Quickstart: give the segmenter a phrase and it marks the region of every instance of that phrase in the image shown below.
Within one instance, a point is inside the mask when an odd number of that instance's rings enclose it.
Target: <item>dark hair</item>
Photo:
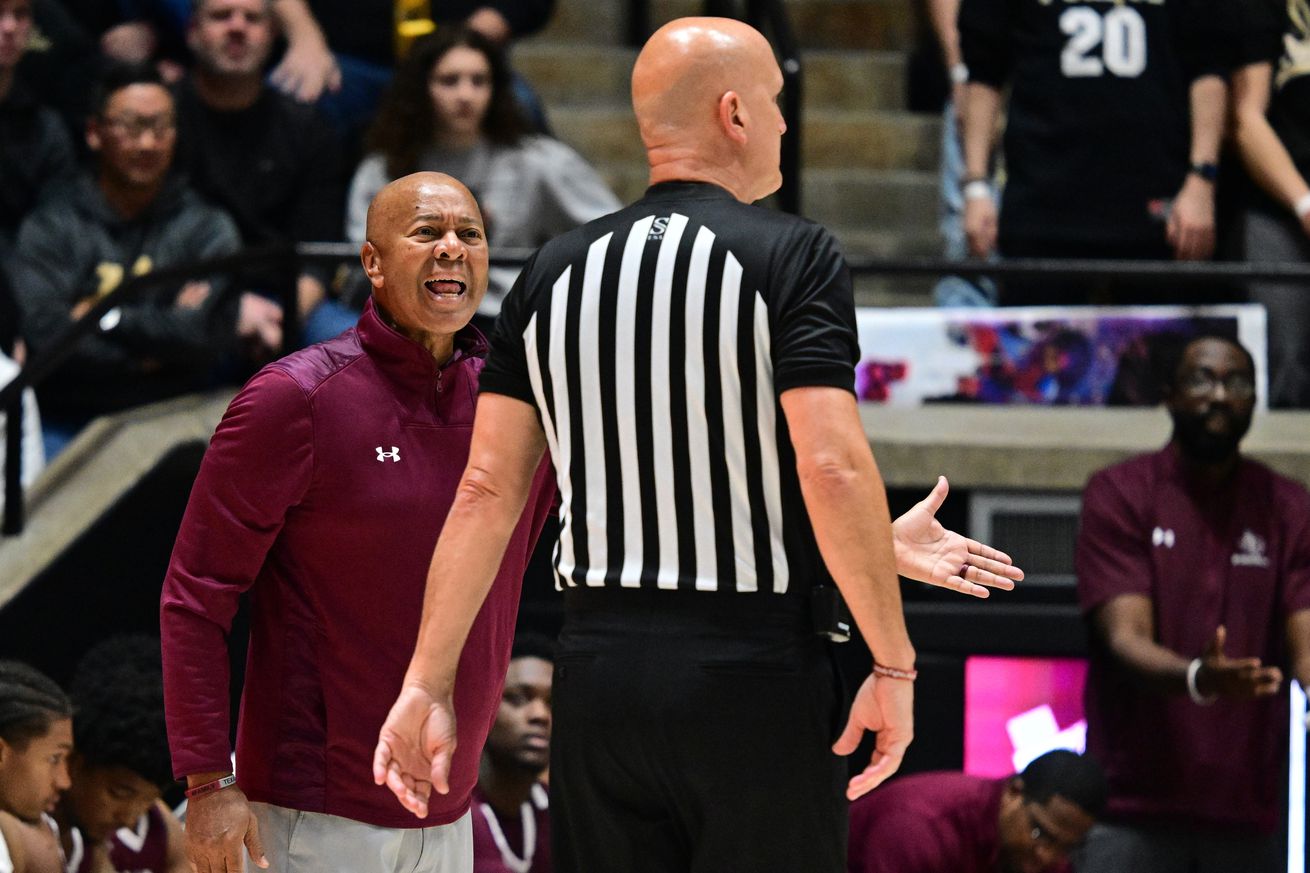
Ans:
[[[1026,801],[1042,804],[1057,794],[1075,804],[1093,818],[1099,818],[1105,809],[1108,789],[1103,772],[1095,759],[1066,750],[1055,750],[1042,755],[1031,761],[1019,776],[1023,784],[1022,794]]]
[[[464,26],[442,24],[434,33],[415,41],[399,65],[366,138],[366,149],[384,154],[387,174],[395,178],[417,171],[419,155],[435,140],[437,122],[428,83],[433,66],[451,49],[462,46],[478,51],[486,57],[490,66],[492,86],[490,104],[480,127],[485,139],[500,145],[516,145],[529,129],[514,100],[509,68],[501,50],[484,36]]]
[[[189,7],[190,14],[193,16],[201,12],[208,4],[212,0],[190,0]],[[272,0],[264,0],[263,4],[266,11],[271,11]]]
[[[91,648],[82,658],[69,690],[77,708],[74,730],[75,748],[87,765],[94,767],[123,767],[162,789],[173,783],[164,712],[160,640],[144,635],[120,635],[108,639]]]
[[[536,658],[554,664],[556,647],[555,641],[544,635],[536,632],[526,631],[517,634],[511,649],[510,660],[526,657]]]
[[[157,69],[153,65],[147,64],[113,62],[104,66],[92,90],[91,111],[94,116],[102,118],[114,94],[123,89],[136,84],[154,84],[169,90]]]
[[[21,750],[32,740],[47,734],[55,721],[71,718],[74,710],[68,697],[57,684],[40,672],[24,663],[0,660],[0,739]]]

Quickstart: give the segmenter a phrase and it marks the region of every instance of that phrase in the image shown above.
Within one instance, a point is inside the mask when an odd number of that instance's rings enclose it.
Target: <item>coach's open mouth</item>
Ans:
[[[464,282],[452,279],[428,279],[424,284],[428,291],[438,298],[443,299],[456,299],[462,296],[466,290],[466,286]]]

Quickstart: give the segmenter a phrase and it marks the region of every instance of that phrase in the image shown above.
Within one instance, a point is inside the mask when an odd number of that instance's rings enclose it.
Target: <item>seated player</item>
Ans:
[[[547,789],[541,778],[549,766],[554,648],[552,641],[531,633],[519,635],[513,645],[500,705],[482,756],[478,782],[473,794],[473,833],[474,873],[548,873],[552,870]]]
[[[54,808],[61,793],[69,787],[68,755],[72,747],[72,706],[66,695],[52,680],[24,663],[0,660],[0,873],[54,873],[61,870],[58,848],[46,823],[45,814]]]
[[[1019,775],[1003,779],[987,779],[954,772],[921,773],[895,780],[855,801],[851,807],[848,873],[1054,873],[1067,870],[1066,857],[1080,845],[1105,805],[1107,788],[1101,769],[1092,759],[1059,749],[1035,758]]]
[[[27,824],[6,813],[0,812],[0,873],[64,873],[61,854],[53,831],[43,824]]]
[[[76,748],[70,759],[71,787],[66,791],[55,812],[70,873],[188,873],[180,824],[160,799],[162,790],[173,783],[164,717],[160,640],[143,636],[117,636],[99,644],[86,653],[71,684],[71,695],[78,709],[74,729]]]

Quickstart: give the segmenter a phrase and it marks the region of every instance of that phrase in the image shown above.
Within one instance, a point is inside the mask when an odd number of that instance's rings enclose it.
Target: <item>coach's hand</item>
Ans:
[[[195,873],[241,873],[245,868],[242,856],[243,845],[259,868],[268,868],[269,864],[263,849],[257,820],[251,811],[246,797],[239,787],[233,786],[188,801],[185,829],[185,848],[188,861]]]
[[[945,528],[934,516],[948,495],[949,486],[945,477],[939,476],[937,484],[927,497],[893,522],[892,529],[897,571],[901,576],[985,599],[991,587],[1010,591],[1024,576],[1023,570],[1014,566],[1010,556],[989,546]]]
[[[855,696],[846,728],[832,748],[837,755],[849,755],[857,749],[865,730],[876,731],[876,746],[867,768],[848,782],[847,798],[854,800],[876,787],[896,772],[913,737],[913,682],[901,679],[883,678],[869,675]]]
[[[427,818],[428,799],[433,788],[442,795],[449,793],[449,774],[454,751],[457,745],[455,716],[452,698],[449,694],[434,694],[424,687],[406,684],[381,729],[373,763],[375,785],[386,784],[404,807],[420,818]]]

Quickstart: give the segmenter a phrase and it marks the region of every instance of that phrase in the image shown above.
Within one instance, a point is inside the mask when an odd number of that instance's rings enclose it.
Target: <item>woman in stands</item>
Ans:
[[[68,698],[54,682],[27,665],[11,661],[0,661],[0,873],[55,873],[62,870],[62,858],[47,815],[55,806],[61,793],[69,788],[68,757],[72,748],[72,707]]]
[[[520,115],[511,90],[509,69],[499,49],[479,34],[459,26],[442,26],[436,33],[416,42],[399,67],[366,142],[369,152],[353,176],[348,202],[346,234],[350,240],[363,241],[367,208],[375,194],[389,181],[416,171],[437,170],[461,179],[480,203],[493,252],[509,248],[535,248],[555,236],[618,208],[621,204],[591,166],[571,148],[551,138],[532,134]],[[480,315],[494,317],[518,270],[493,267]]]

